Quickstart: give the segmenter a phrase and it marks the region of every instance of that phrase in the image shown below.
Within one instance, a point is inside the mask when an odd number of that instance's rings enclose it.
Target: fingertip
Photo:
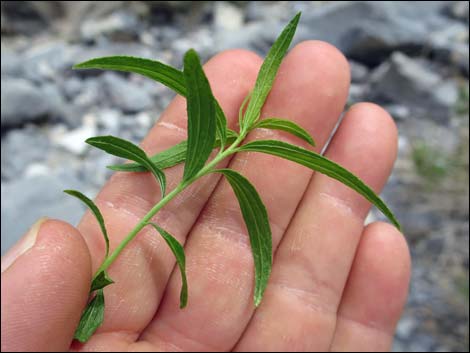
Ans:
[[[338,312],[335,335],[331,345],[332,351],[386,351],[390,349],[396,326],[406,302],[410,277],[410,268],[411,264],[410,255],[406,241],[402,234],[392,225],[381,222],[369,224],[364,230],[359,247],[343,294]]]
[[[370,103],[359,103],[354,105],[347,111],[326,152],[327,157],[332,159],[336,162],[348,169],[358,176],[377,193],[381,191],[391,172],[397,156],[398,144],[398,134],[396,126],[393,120],[387,112],[378,105]],[[369,207],[363,207],[364,211]],[[337,192],[342,192],[340,188]]]
[[[384,141],[385,147],[394,152],[394,156],[396,157],[398,146],[398,129],[394,120],[388,112],[380,106],[374,103],[368,102],[360,102],[351,106],[347,113],[346,117],[349,119],[355,119],[360,123],[362,128],[370,130],[378,134]]]
[[[252,73],[250,74],[256,74],[259,69],[259,65],[262,63],[262,59],[259,55],[252,51],[244,49],[230,49],[221,52],[215,55],[209,62],[216,61],[218,65],[220,64],[230,66],[228,67],[233,67],[234,65],[238,67],[243,67],[247,71]]]
[[[365,261],[375,265],[375,270],[377,278],[383,278],[388,279],[379,281],[379,284],[383,285],[382,291],[386,293],[391,290],[401,295],[396,298],[400,308],[406,300],[411,272],[411,257],[409,247],[405,237],[399,230],[389,223],[381,222],[375,222],[366,226],[363,235],[364,248],[361,248],[364,255]]]
[[[233,49],[222,51],[209,60],[205,66],[205,70],[211,84],[216,97],[229,93],[233,93],[234,90],[239,90],[245,92],[251,90],[257,76],[260,67],[262,63],[262,59],[255,53],[251,51],[243,49]],[[212,82],[222,83],[213,87]],[[231,87],[230,92],[226,92],[228,87]]]
[[[406,301],[411,271],[411,258],[407,243],[403,235],[392,225],[382,222],[376,222],[367,226],[364,230],[350,276],[343,300],[346,304],[340,309],[343,315],[365,324],[373,323],[375,327],[392,335]]]
[[[2,351],[34,351],[67,350],[72,340],[74,331],[87,300],[91,276],[91,263],[88,249],[79,232],[73,227],[65,222],[54,220],[48,220],[41,224],[34,244],[30,249],[19,256],[2,275]]]
[[[334,93],[339,92],[346,94],[348,90],[351,75],[348,61],[342,52],[337,48],[331,44],[320,40],[307,40],[298,44],[290,51],[289,56],[294,57],[299,61],[309,63],[304,67],[310,67],[312,72],[317,71],[317,74],[326,82],[331,89],[336,91]],[[326,90],[326,94],[331,94],[333,93]],[[334,81],[335,85],[329,83]],[[317,70],[321,67],[321,72]]]
[[[42,249],[46,249],[50,252],[55,252],[57,262],[63,261],[65,266],[69,266],[70,263],[73,263],[73,273],[81,276],[80,281],[85,280],[89,280],[91,275],[91,259],[88,247],[82,235],[75,227],[64,221],[53,219],[48,219],[41,227],[39,231],[36,245]]]

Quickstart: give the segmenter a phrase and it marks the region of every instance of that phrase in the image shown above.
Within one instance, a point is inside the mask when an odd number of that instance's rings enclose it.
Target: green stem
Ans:
[[[181,183],[163,198],[147,213],[130,233],[126,237],[103,262],[102,264],[96,272],[93,278],[94,279],[101,271],[105,271],[114,261],[121,252],[127,245],[147,224],[155,214],[177,195],[189,185],[185,183]]]
[[[133,240],[138,233],[142,230],[157,212],[161,209],[176,196],[196,180],[212,171],[212,170],[217,164],[235,151],[237,147],[245,137],[246,133],[244,133],[239,135],[232,145],[229,146],[226,150],[219,154],[195,175],[195,176],[188,180],[184,181],[179,184],[169,193],[158,202],[141,220],[130,232],[125,238],[103,262],[94,275],[93,279],[95,279],[99,273],[108,269],[109,267],[116,259],[129,242]]]

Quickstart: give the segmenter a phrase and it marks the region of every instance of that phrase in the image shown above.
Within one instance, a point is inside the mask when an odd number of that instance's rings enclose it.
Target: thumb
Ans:
[[[75,329],[87,300],[91,276],[91,263],[88,249],[79,232],[73,227],[61,221],[40,219],[30,230],[2,259],[1,270],[1,351],[64,351],[69,349]]]

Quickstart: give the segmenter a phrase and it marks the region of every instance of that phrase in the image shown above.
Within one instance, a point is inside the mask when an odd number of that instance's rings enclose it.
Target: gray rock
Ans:
[[[151,128],[160,115],[161,111],[157,110],[150,111],[146,111],[135,114],[121,116],[120,119],[121,130],[120,134],[124,136],[128,139],[137,143],[141,141],[148,133]]]
[[[149,28],[150,34],[156,38],[163,48],[170,49],[174,41],[183,36],[181,28],[175,26],[167,25],[161,25],[161,26]]]
[[[445,240],[440,236],[438,237],[432,237],[426,241],[426,249],[429,255],[427,256],[434,256],[437,258],[442,252],[444,248],[445,244]]]
[[[20,60],[18,60],[18,55],[13,51],[8,49],[4,49],[2,45],[1,56],[1,76],[20,76],[23,69]]]
[[[171,43],[171,48],[175,55],[175,66],[179,67],[182,66],[182,59],[187,50],[192,48],[196,50],[200,56],[202,61],[206,61],[217,52],[219,51],[218,43],[214,33],[211,30],[210,26],[201,26],[201,27],[184,36],[177,39]],[[221,31],[222,32],[235,34],[239,31]]]
[[[179,1],[151,1],[145,4],[151,8],[159,10],[164,8],[172,11],[181,12],[189,11],[191,10],[193,6],[197,6],[200,1],[187,1],[183,2]]]
[[[276,39],[282,29],[282,25],[278,22],[272,21],[266,22],[256,22],[248,23],[235,32],[227,31],[222,31],[215,33],[215,43],[214,43],[216,51],[220,51],[228,49],[241,48],[252,50],[261,55],[265,56],[269,49]]]
[[[216,2],[214,5],[214,23],[217,30],[225,31],[229,31],[238,30],[243,24],[243,13],[241,8],[232,4],[233,3],[221,1],[223,2]]]
[[[74,104],[84,110],[87,110],[91,107],[95,107],[100,105],[104,103],[106,95],[104,91],[103,82],[94,78],[87,78],[81,82],[81,86],[77,90],[72,92],[75,94],[71,98]]]
[[[116,157],[112,156],[97,149],[90,149],[87,153],[85,158],[80,164],[79,170],[78,170],[80,178],[86,185],[98,191],[103,186],[106,181],[114,172],[106,167],[112,164],[118,164],[123,162],[123,160]],[[121,137],[123,135],[118,135]]]
[[[25,79],[2,78],[1,101],[1,126],[15,126],[20,125],[26,122],[35,121],[42,119],[54,109],[46,97],[43,96],[40,89]]]
[[[84,88],[84,85],[82,80],[75,76],[66,79],[62,84],[62,88],[65,96],[68,100],[72,100],[80,94]]]
[[[19,2],[9,1],[1,2],[1,10],[2,16],[1,27],[2,33],[34,35],[48,28],[52,20],[62,15],[63,11],[61,1],[49,1],[45,2],[37,1],[23,1]]]
[[[85,19],[81,26],[80,31],[84,40],[93,40],[101,36],[106,36],[111,37],[115,40],[121,40],[126,39],[130,40],[136,38],[139,28],[138,24],[139,22],[136,16],[132,13],[128,11],[118,11],[112,13],[105,17],[101,18],[93,18]]]
[[[25,172],[28,166],[34,163],[38,163],[46,160],[49,153],[50,143],[47,135],[43,133],[36,126],[27,126],[22,129],[15,129],[2,136],[1,145],[1,178],[6,181],[20,178]]]
[[[436,351],[438,344],[437,340],[433,337],[426,335],[422,334],[420,335],[416,335],[413,340],[408,347],[409,351],[414,352],[427,352]]]
[[[246,1],[246,7],[245,12],[246,20],[250,22],[261,22],[274,21],[279,22],[283,20],[287,20],[291,14],[290,6],[289,2],[275,1]],[[304,8],[303,10],[308,11],[312,10],[311,6],[308,6],[308,9]],[[296,2],[299,3],[306,3],[304,2]],[[297,9],[300,11],[301,9]]]
[[[444,28],[437,30],[430,34],[428,42],[431,46],[435,47],[439,47],[457,43],[464,44],[468,44],[469,36],[468,30],[468,26],[458,22],[453,22]]]
[[[357,103],[363,101],[364,101],[368,91],[368,86],[365,84],[361,84],[351,83],[350,87],[349,88],[349,92],[348,103],[351,104]]]
[[[363,64],[351,60],[349,63],[351,75],[351,81],[354,83],[362,83],[366,82],[367,78],[368,78],[369,70],[366,65],[361,65]]]
[[[61,219],[76,225],[84,212],[83,206],[76,200],[63,193],[62,190],[71,188],[81,190],[86,193],[81,184],[74,176],[69,173],[58,175],[39,176],[28,178],[21,178],[8,183],[2,183],[1,190],[1,197],[2,201],[1,212],[1,248],[3,254],[20,238],[37,219],[44,216]]]
[[[399,322],[397,326],[396,333],[396,334],[399,338],[404,337],[402,338],[407,338],[411,336],[414,330],[418,324],[415,318],[411,317],[403,317]]]
[[[383,106],[384,109],[396,120],[405,120],[409,118],[410,118],[411,114],[410,109],[406,105],[398,104],[388,104]]]
[[[53,143],[58,146],[73,154],[77,155],[81,155],[90,147],[85,142],[86,139],[91,137],[96,136],[96,122],[89,119],[84,120],[89,122],[84,124],[83,125],[71,130],[63,129],[56,129],[54,136],[51,138]]]
[[[22,53],[17,55],[17,60],[19,60],[23,69],[23,73],[24,77],[37,83],[42,83],[46,80],[51,81],[61,81],[57,79],[66,73],[72,73],[72,66],[76,63],[77,57],[85,50],[78,45],[71,45],[59,40],[50,40],[43,43],[34,45],[30,48]]]
[[[77,41],[82,39],[81,34],[81,29],[84,22],[99,21],[116,12],[124,10],[132,6],[133,3],[137,3],[137,7],[139,2],[109,1],[63,1],[65,13],[63,20],[59,23],[55,23],[57,29],[63,37],[73,41]]]
[[[455,154],[458,149],[462,139],[459,136],[458,128],[441,124],[440,124],[430,119],[409,119],[404,121],[402,125],[403,133],[401,134],[408,136],[412,144],[424,140],[429,148],[440,151],[444,155],[450,155]]]
[[[27,80],[19,78],[2,78],[1,105],[2,103],[1,118],[1,123],[2,127],[12,127],[19,126],[28,122],[39,122],[45,120],[63,121],[72,126],[76,126],[78,122],[76,112],[73,108],[67,107],[61,91],[57,85],[50,83],[45,83],[38,86]]]
[[[48,116],[54,118],[59,118],[59,120],[67,122],[68,121],[66,104],[61,90],[60,90],[58,85],[51,83],[47,82],[40,86],[40,92],[44,100],[47,100],[49,107]]]
[[[456,83],[452,81],[445,81],[440,75],[435,72],[431,71],[425,63],[408,57],[401,53],[397,52],[392,55],[390,61],[384,63],[373,72],[371,79],[370,99],[382,103],[393,103],[405,105],[408,107],[414,116],[422,118],[429,117],[441,123],[446,123],[451,115],[458,96],[458,87]]]
[[[469,55],[469,47],[468,42],[466,45],[464,44],[456,46],[450,51],[450,57],[449,59],[450,63],[454,63],[462,72],[462,73],[468,77],[469,77],[469,64],[470,60]]]
[[[467,1],[457,1],[448,5],[446,9],[446,13],[451,16],[451,17],[465,22],[468,24],[469,22],[469,2]]]
[[[107,92],[112,102],[112,107],[117,107],[126,112],[136,112],[152,108],[153,103],[151,95],[139,85],[133,82],[128,78],[126,79],[119,75],[112,72],[106,72],[103,76],[103,81]]]
[[[439,86],[435,90],[433,93],[433,96],[436,102],[437,102],[443,106],[448,107],[453,110],[456,105],[459,93],[457,92],[459,91],[457,83],[451,80],[443,80]]]
[[[403,50],[407,52],[419,52],[429,36],[433,31],[444,28],[449,24],[449,19],[441,13],[445,2],[369,2],[355,1],[353,2],[334,2],[318,8],[318,10],[304,13],[302,21],[304,25],[308,25],[309,30],[302,33],[302,37],[297,36],[297,40],[314,38],[327,41],[338,47],[349,57],[368,65],[375,66],[383,60],[392,52],[396,50]]]
[[[99,125],[101,125],[104,130],[108,134],[119,134],[120,129],[123,117],[120,111],[115,109],[104,109],[97,114],[97,121]]]
[[[2,49],[2,75],[25,78],[38,84],[42,84],[46,81],[57,81],[60,85],[63,74],[68,75],[72,73],[72,66],[77,63],[77,59],[85,50],[83,47],[66,43],[61,40],[53,40],[49,39],[30,45],[26,48]]]
[[[442,62],[447,65],[449,65],[457,68],[461,71],[468,77],[469,73],[469,36],[468,25],[456,22],[443,29],[432,34],[428,44],[431,49],[434,60]]]

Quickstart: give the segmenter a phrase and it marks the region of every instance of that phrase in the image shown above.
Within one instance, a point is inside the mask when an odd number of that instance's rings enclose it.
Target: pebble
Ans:
[[[449,121],[457,101],[458,93],[458,87],[457,83],[451,80],[446,80],[436,72],[426,66],[426,62],[411,58],[399,52],[395,52],[390,59],[379,66],[372,74],[371,80],[370,99],[380,102],[385,102],[399,103],[407,106],[410,110],[412,115],[417,118],[431,118],[438,122],[445,124]]]
[[[48,113],[54,113],[54,109],[55,97],[45,96],[42,94],[41,89],[26,79],[18,78],[2,78],[1,103],[1,126],[19,126],[25,123],[42,120]]]
[[[125,113],[131,113],[149,109],[153,106],[153,101],[151,95],[148,91],[144,90],[137,84],[113,72],[106,72],[103,76],[104,87],[106,90],[112,103],[112,106],[120,109]]]
[[[243,18],[244,16],[242,10],[237,6],[229,2],[221,1],[215,3],[214,12],[214,23],[217,30],[222,31],[234,31],[238,30],[242,27],[244,19]]]

